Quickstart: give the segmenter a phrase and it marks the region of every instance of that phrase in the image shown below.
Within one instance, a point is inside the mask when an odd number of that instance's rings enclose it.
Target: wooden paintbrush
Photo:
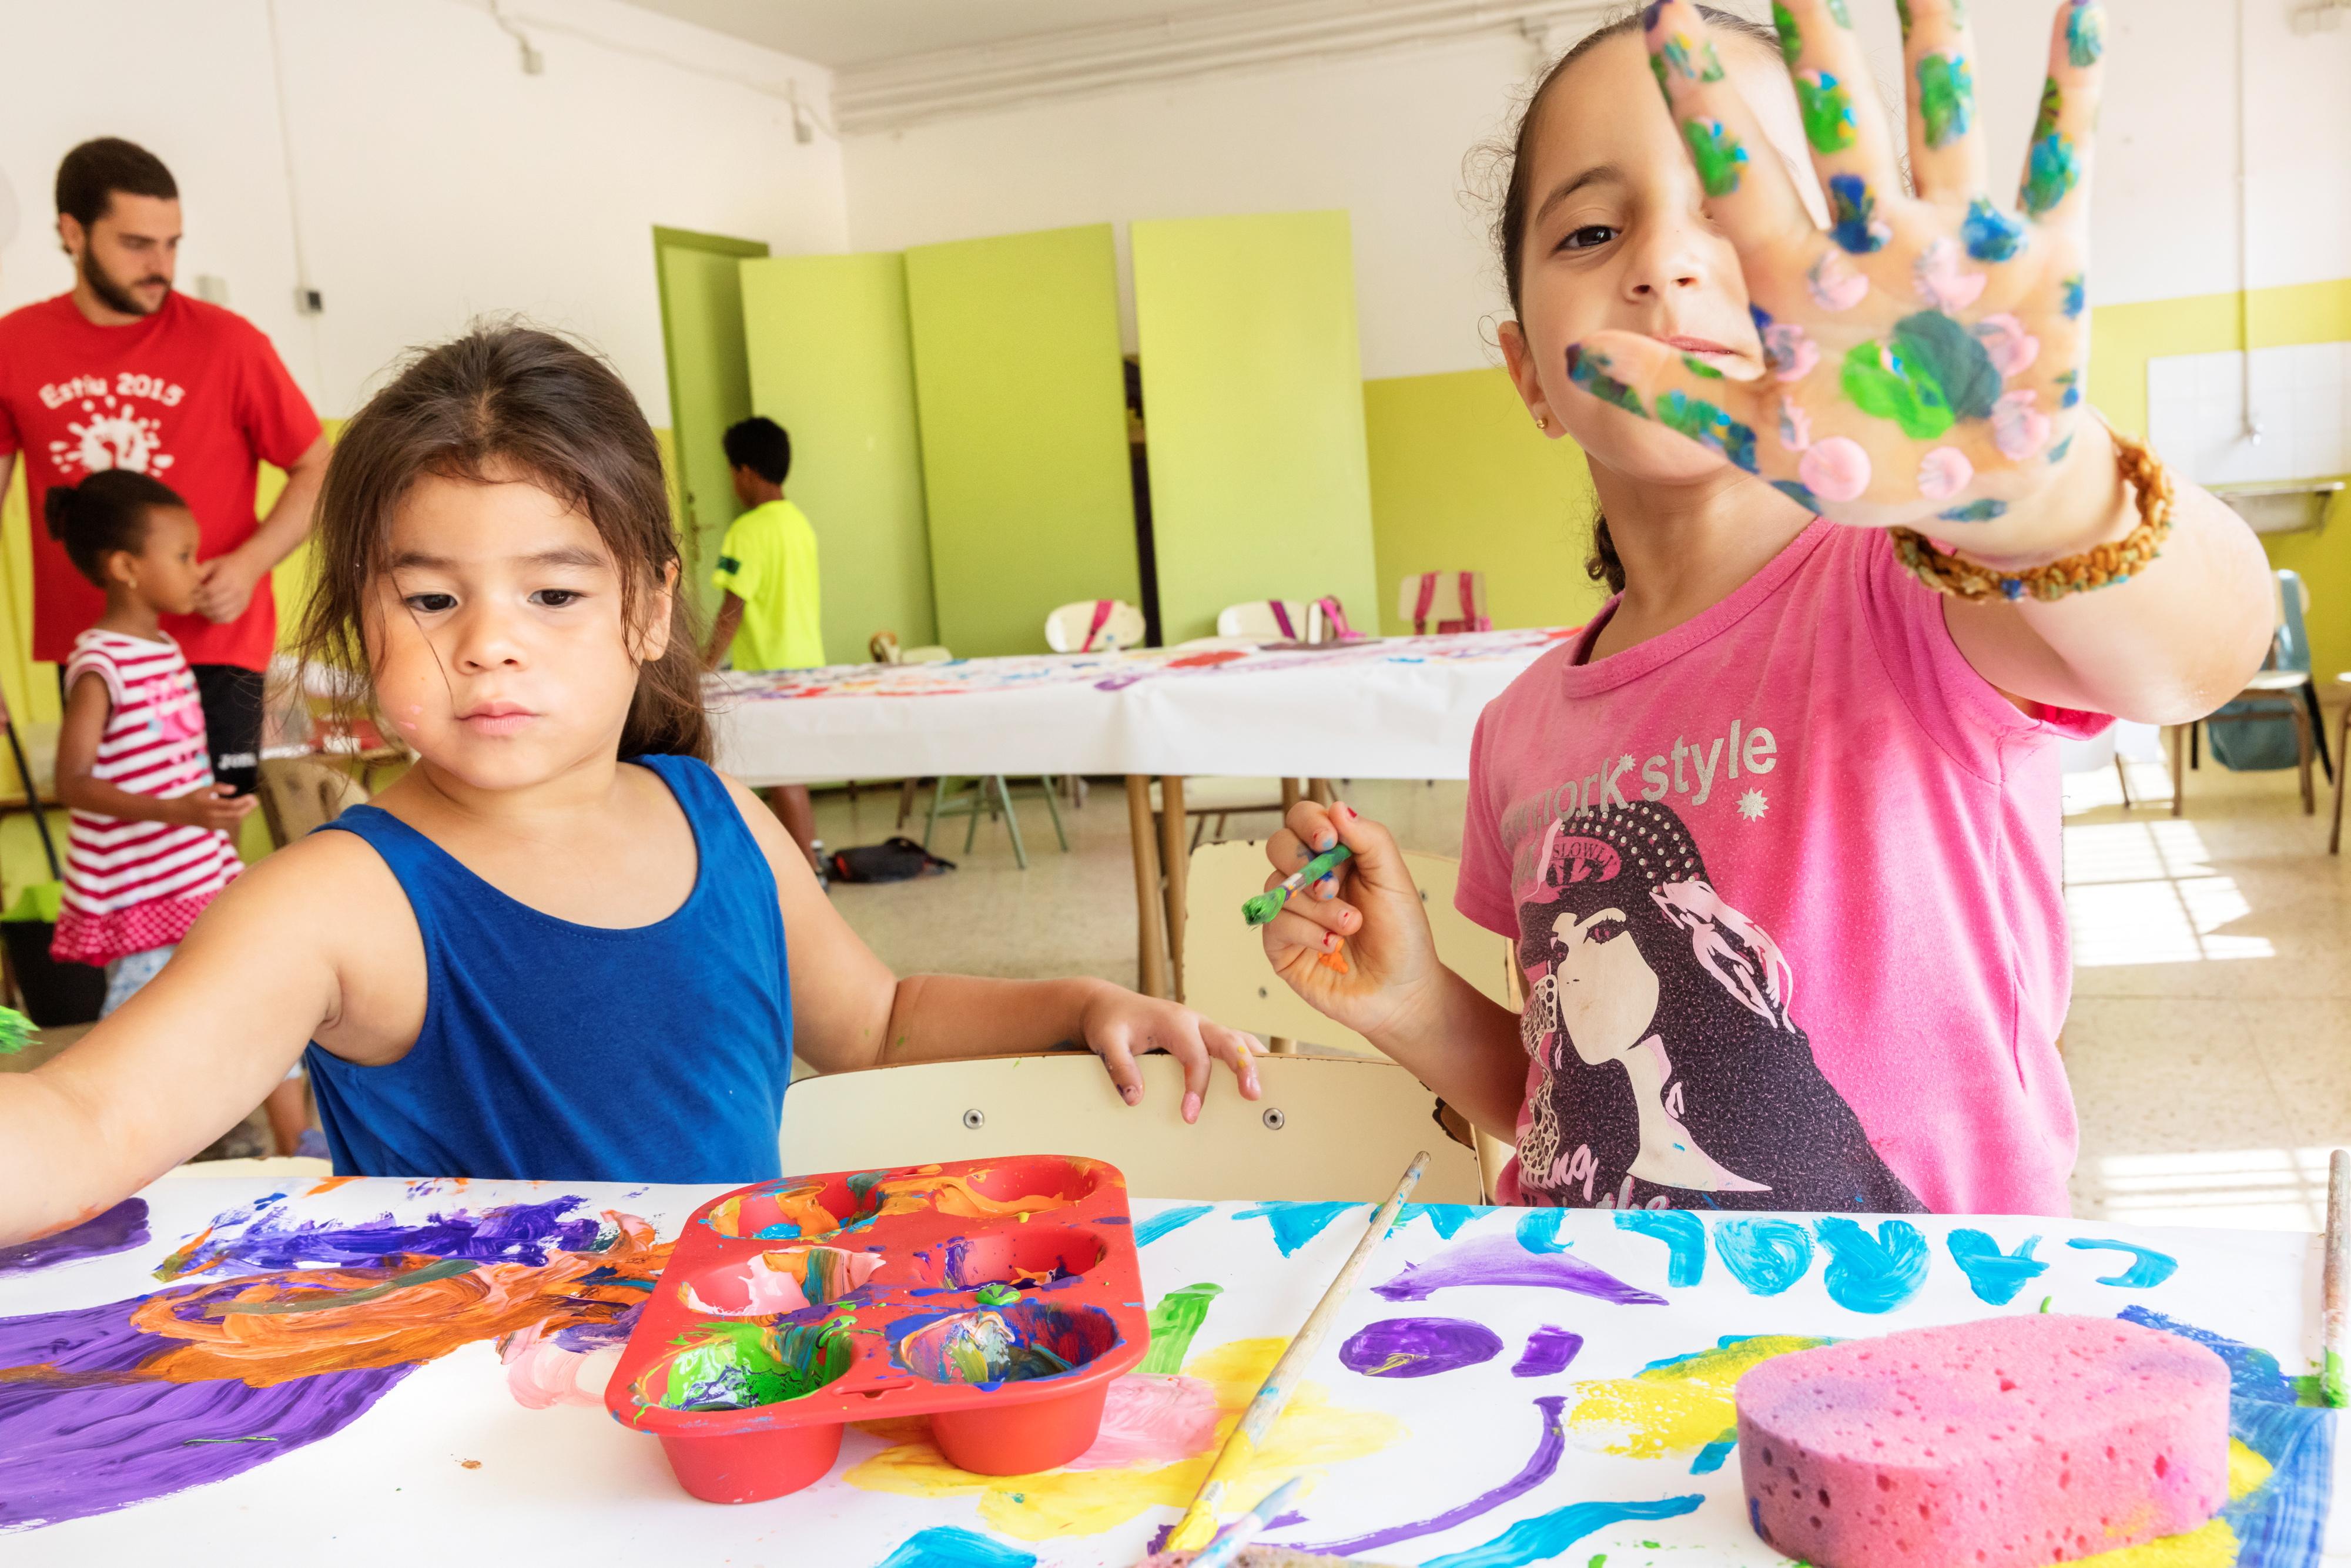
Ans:
[[[2351,1227],[2351,1153],[2338,1147],[2330,1155],[2329,1192],[2323,1275],[2323,1324],[2324,1341],[2321,1387],[2325,1404],[2338,1407],[2346,1405],[2346,1293],[2351,1291],[2351,1279],[2346,1279],[2346,1246],[2351,1246],[2346,1227]]]
[[[1424,1150],[1411,1163],[1392,1196],[1373,1217],[1365,1233],[1298,1333],[1293,1337],[1214,1461],[1195,1500],[1166,1540],[1165,1551],[1196,1550],[1207,1544],[1217,1531],[1220,1508],[1233,1482],[1247,1469],[1336,1315],[1352,1292],[1358,1277],[1392,1227],[1400,1209],[1421,1177],[1431,1155]]]

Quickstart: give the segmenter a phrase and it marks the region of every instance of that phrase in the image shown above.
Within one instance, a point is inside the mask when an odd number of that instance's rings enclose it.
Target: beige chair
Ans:
[[[1481,571],[1423,572],[1400,580],[1397,606],[1398,618],[1413,627],[1415,635],[1450,634],[1490,630],[1484,579]]]
[[[1216,624],[1218,638],[1241,638],[1256,642],[1301,642],[1309,640],[1311,628],[1306,601],[1291,600],[1257,600],[1228,606],[1218,613]]]
[[[260,764],[258,794],[261,809],[273,841],[282,849],[334,819],[350,807],[369,800],[369,790],[343,768],[312,756],[265,760]]]
[[[1434,1203],[1479,1202],[1479,1172],[1472,1152],[1445,1139],[1433,1121],[1435,1097],[1393,1062],[1291,1057],[1262,1059],[1262,1098],[1246,1101],[1221,1063],[1196,1125],[1181,1121],[1181,1065],[1163,1053],[1140,1058],[1146,1092],[1140,1105],[1125,1105],[1096,1057],[1074,1052],[915,1064],[811,1077],[793,1083],[786,1094],[779,1139],[787,1170],[828,1171],[1046,1153],[1100,1158],[1118,1166],[1136,1196],[1207,1200],[1376,1200],[1385,1197],[1417,1149],[1434,1155],[1415,1200]]]
[[[1077,601],[1059,607],[1049,614],[1044,628],[1048,648],[1056,653],[1088,653],[1138,646],[1144,639],[1146,625],[1142,611],[1119,600]]]

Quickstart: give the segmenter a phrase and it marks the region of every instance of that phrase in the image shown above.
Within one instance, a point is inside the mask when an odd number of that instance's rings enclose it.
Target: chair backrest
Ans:
[[[264,760],[260,765],[258,793],[266,821],[276,842],[282,847],[297,841],[316,828],[334,820],[350,806],[367,802],[370,791],[345,770],[313,757]]]
[[[1400,619],[1411,624],[1416,636],[1490,631],[1483,574],[1479,571],[1427,572],[1404,578],[1400,584],[1397,612]]]
[[[1049,650],[1059,653],[1105,651],[1139,645],[1145,634],[1145,621],[1140,609],[1117,600],[1074,601],[1053,610],[1045,620],[1045,637]]]
[[[2287,568],[2275,570],[2277,620],[2271,668],[2308,672],[2312,669],[2310,643],[2305,629],[2310,599],[2307,584],[2299,573]]]
[[[1225,608],[1217,618],[1217,632],[1220,637],[1243,637],[1260,642],[1308,640],[1310,627],[1307,607],[1303,601],[1288,600],[1249,601]]]
[[[1090,1053],[1066,1053],[910,1064],[801,1079],[786,1092],[779,1140],[786,1170],[821,1172],[1048,1152],[1104,1159],[1120,1167],[1135,1196],[1209,1200],[1379,1201],[1417,1149],[1434,1155],[1416,1197],[1431,1203],[1480,1201],[1475,1155],[1446,1138],[1432,1121],[1436,1098],[1401,1068],[1390,1062],[1292,1057],[1260,1060],[1261,1099],[1245,1101],[1221,1065],[1196,1125],[1181,1121],[1181,1066],[1164,1053],[1141,1057],[1145,1096],[1136,1107],[1123,1103],[1099,1061]]]
[[[1308,605],[1308,623],[1307,641],[1317,644],[1358,640],[1366,635],[1353,629],[1345,614],[1343,603],[1336,596],[1324,596]]]

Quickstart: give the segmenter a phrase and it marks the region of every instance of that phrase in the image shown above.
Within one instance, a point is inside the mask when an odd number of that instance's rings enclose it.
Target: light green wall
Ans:
[[[939,640],[962,657],[1043,652],[1043,622],[1053,608],[1078,600],[1139,597],[1113,236],[1106,225],[915,247],[904,258]]]
[[[1219,609],[1250,600],[1339,596],[1352,621],[1367,625],[1376,619],[1371,499],[1350,233],[1343,211],[1134,223],[1131,239],[1163,637],[1170,643],[1211,633]]]
[[[688,521],[680,537],[696,601],[707,612],[715,607],[716,592],[708,581],[725,528],[738,510],[720,442],[726,428],[751,413],[751,403],[737,266],[738,257],[767,255],[766,243],[656,227],[654,238],[680,497]]]
[[[916,418],[904,264],[898,253],[759,258],[739,264],[753,408],[788,428],[795,451],[786,492],[808,515],[819,538],[824,643],[830,663],[865,663],[870,637],[886,628],[909,648],[937,640],[923,477],[923,446]]]
[[[2238,295],[2228,293],[2093,308],[2089,400],[2120,430],[2144,436],[2147,425],[2146,363],[2151,357],[2231,350],[2246,345],[2240,329]],[[2338,494],[2324,529],[2263,537],[2273,564],[2302,573],[2310,590],[2312,608],[2308,622],[2314,669],[2322,694],[2331,691],[2334,673],[2351,669],[2351,501]],[[2255,290],[2248,300],[2252,348],[2351,340],[2351,277],[2314,284]]]
[[[1581,624],[1604,601],[1605,591],[1583,574],[1593,509],[1589,474],[1580,450],[1570,439],[1547,440],[1535,429],[1504,371],[1491,369],[1366,382],[1364,390],[1379,598],[1377,628],[1391,634],[1409,633],[1410,624],[1396,613],[1400,580],[1427,571],[1483,571],[1489,613],[1497,628]],[[1372,630],[1370,616],[1353,616],[1359,630]]]

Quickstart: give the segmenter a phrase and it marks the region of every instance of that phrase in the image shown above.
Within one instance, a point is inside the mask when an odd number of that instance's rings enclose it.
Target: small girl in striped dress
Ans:
[[[51,951],[58,960],[103,966],[109,978],[102,1013],[111,1013],[160,971],[184,933],[241,867],[230,835],[256,801],[214,783],[209,766],[204,715],[194,678],[180,646],[160,625],[161,615],[191,613],[200,577],[197,521],[175,492],[146,474],[120,469],[100,471],[76,486],[56,486],[46,497],[46,523],[79,571],[108,593],[107,613],[76,639],[64,675],[66,700],[57,765],[57,795],[72,815],[61,915]]]

